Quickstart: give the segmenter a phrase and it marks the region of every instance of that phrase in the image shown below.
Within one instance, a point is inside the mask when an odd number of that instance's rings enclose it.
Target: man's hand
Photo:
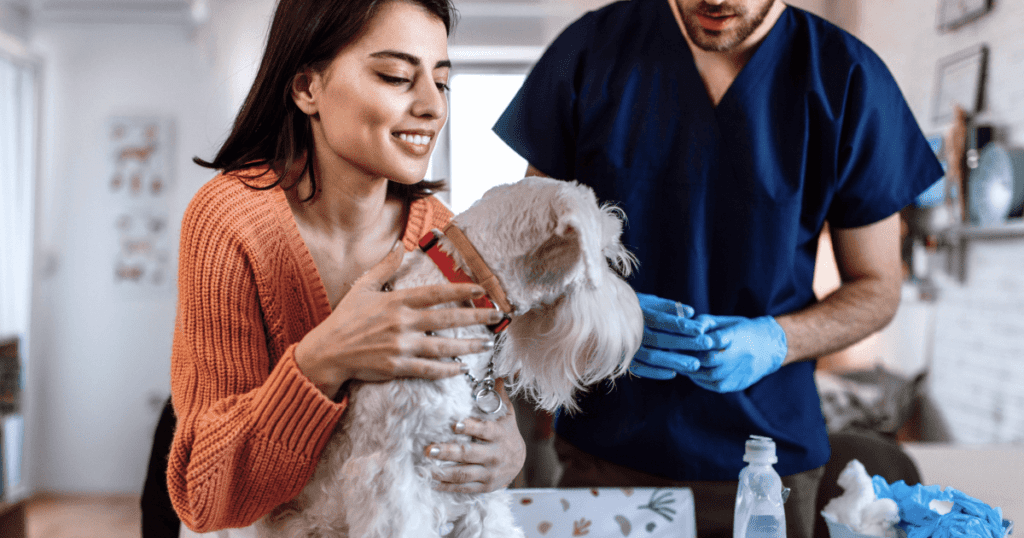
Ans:
[[[698,385],[709,390],[722,393],[743,390],[780,368],[788,352],[786,333],[772,316],[764,316],[756,318],[703,315],[696,317],[709,325],[705,336],[711,340],[711,351],[697,354],[700,358],[699,369],[686,374]]]
[[[687,374],[696,371],[701,365],[696,353],[712,349],[712,340],[704,334],[711,322],[701,317],[695,318],[693,308],[677,302],[646,294],[637,293],[645,322],[644,334],[641,347],[631,362],[630,371],[637,376],[653,379],[666,380],[674,377],[679,373]]]

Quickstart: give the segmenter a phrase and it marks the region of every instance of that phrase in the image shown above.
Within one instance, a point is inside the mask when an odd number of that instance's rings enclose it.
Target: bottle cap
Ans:
[[[743,457],[743,461],[751,463],[766,464],[775,464],[778,460],[776,454],[776,447],[774,441],[769,437],[751,435],[745,444],[745,453]]]

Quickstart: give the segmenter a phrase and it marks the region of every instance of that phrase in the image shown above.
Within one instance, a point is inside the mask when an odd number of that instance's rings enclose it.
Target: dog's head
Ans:
[[[622,374],[642,341],[643,317],[635,293],[622,278],[631,272],[636,261],[620,242],[624,215],[616,207],[599,205],[592,190],[575,182],[532,177],[490,189],[471,207],[454,219],[498,278],[515,310],[495,361],[495,374],[511,378],[513,391],[525,393],[548,411],[560,406],[573,410],[573,392],[596,382]]]

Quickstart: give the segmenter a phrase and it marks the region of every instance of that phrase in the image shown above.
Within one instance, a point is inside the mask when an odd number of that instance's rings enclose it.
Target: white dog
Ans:
[[[436,246],[429,254],[421,250],[407,254],[394,280],[395,289],[446,282],[439,265],[451,264],[488,290],[488,296],[512,318],[493,352],[456,357],[471,368],[468,374],[438,381],[403,379],[384,383],[360,383],[351,387],[350,405],[325,449],[312,480],[294,501],[259,522],[261,536],[362,538],[448,537],[523,537],[510,512],[510,496],[504,490],[480,495],[437,492],[432,487],[432,466],[443,464],[425,457],[425,447],[436,442],[471,442],[470,437],[454,434],[450,425],[468,416],[493,419],[506,413],[494,391],[494,378],[509,378],[511,392],[525,394],[549,411],[559,407],[574,408],[573,394],[588,385],[625,372],[642,339],[643,319],[635,293],[619,275],[632,271],[634,259],[620,243],[621,211],[598,204],[592,190],[578,183],[533,177],[491,189],[436,237]],[[445,336],[480,337],[494,334],[484,325],[446,331]],[[428,236],[420,246],[429,251],[434,236]]]

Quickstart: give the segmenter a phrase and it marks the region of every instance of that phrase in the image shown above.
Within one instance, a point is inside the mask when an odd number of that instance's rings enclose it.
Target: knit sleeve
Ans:
[[[244,237],[252,232],[227,214],[238,211],[239,204],[205,187],[195,196],[183,219],[179,263],[179,299],[172,354],[172,393],[178,422],[168,464],[168,486],[171,500],[183,523],[197,532],[247,526],[299,493],[312,474],[321,453],[345,407],[327,399],[295,365],[293,343],[275,363],[270,354],[253,261]]]

